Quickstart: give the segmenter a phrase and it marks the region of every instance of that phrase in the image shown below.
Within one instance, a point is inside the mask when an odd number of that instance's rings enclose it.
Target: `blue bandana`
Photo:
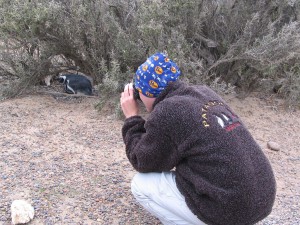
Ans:
[[[151,98],[156,97],[167,87],[168,83],[176,81],[180,75],[180,71],[177,65],[164,54],[162,53],[156,53],[148,58],[145,63],[139,66],[136,72],[134,79],[134,84],[136,89],[141,93],[146,96]]]

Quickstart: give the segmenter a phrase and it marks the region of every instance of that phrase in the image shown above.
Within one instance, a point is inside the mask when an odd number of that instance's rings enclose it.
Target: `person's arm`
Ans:
[[[125,120],[125,123],[122,129],[122,133],[123,137],[126,147],[126,154],[130,162],[137,171],[142,172],[157,172],[168,171],[174,168],[178,162],[179,158],[176,151],[177,147],[172,141],[170,137],[164,133],[162,129],[153,122],[149,121],[147,123],[146,130],[144,127],[145,121],[142,117],[138,116],[134,116]]]

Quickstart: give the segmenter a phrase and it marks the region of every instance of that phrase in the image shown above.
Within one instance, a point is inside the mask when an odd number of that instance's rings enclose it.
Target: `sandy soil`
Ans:
[[[114,118],[112,114],[105,113],[101,114],[94,108],[97,98],[73,97],[63,97],[55,98],[49,95],[31,95],[0,102],[0,224],[10,225],[10,203],[16,199],[25,199],[35,207],[35,217],[30,224],[152,224],[161,224],[136,204],[130,192],[130,180],[135,173],[127,160],[121,135],[121,129],[123,122]],[[272,164],[277,180],[277,197],[272,214],[259,224],[300,224],[300,157],[299,153],[300,139],[300,111],[282,110],[281,102],[275,99],[266,101],[255,97],[249,97],[242,101],[232,96],[223,96],[236,113],[240,116],[260,145]],[[267,141],[274,141],[280,145],[280,151],[273,151],[267,147]]]

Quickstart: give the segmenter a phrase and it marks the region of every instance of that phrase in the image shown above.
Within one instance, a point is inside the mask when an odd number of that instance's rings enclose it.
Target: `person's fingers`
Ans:
[[[124,87],[124,92],[126,92],[127,91],[128,93],[128,88],[129,84],[126,84]]]
[[[130,95],[129,83],[127,86],[127,92],[129,95],[130,97],[131,93]]]
[[[124,99],[125,93],[123,91],[120,96],[120,100]]]
[[[134,89],[133,88],[133,84],[131,83],[127,84],[124,86],[124,92],[121,94],[123,94],[122,97],[131,96],[133,96]]]
[[[131,82],[128,86],[128,91],[129,95],[133,96],[134,88],[133,90],[133,85]]]

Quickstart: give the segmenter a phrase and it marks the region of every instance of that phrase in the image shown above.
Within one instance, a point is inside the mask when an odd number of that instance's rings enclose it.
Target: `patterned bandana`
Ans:
[[[164,54],[162,53],[156,53],[148,58],[145,63],[139,66],[134,77],[134,84],[136,89],[145,96],[153,98],[156,97],[167,87],[168,83],[172,82],[177,80],[181,73],[177,65]]]

